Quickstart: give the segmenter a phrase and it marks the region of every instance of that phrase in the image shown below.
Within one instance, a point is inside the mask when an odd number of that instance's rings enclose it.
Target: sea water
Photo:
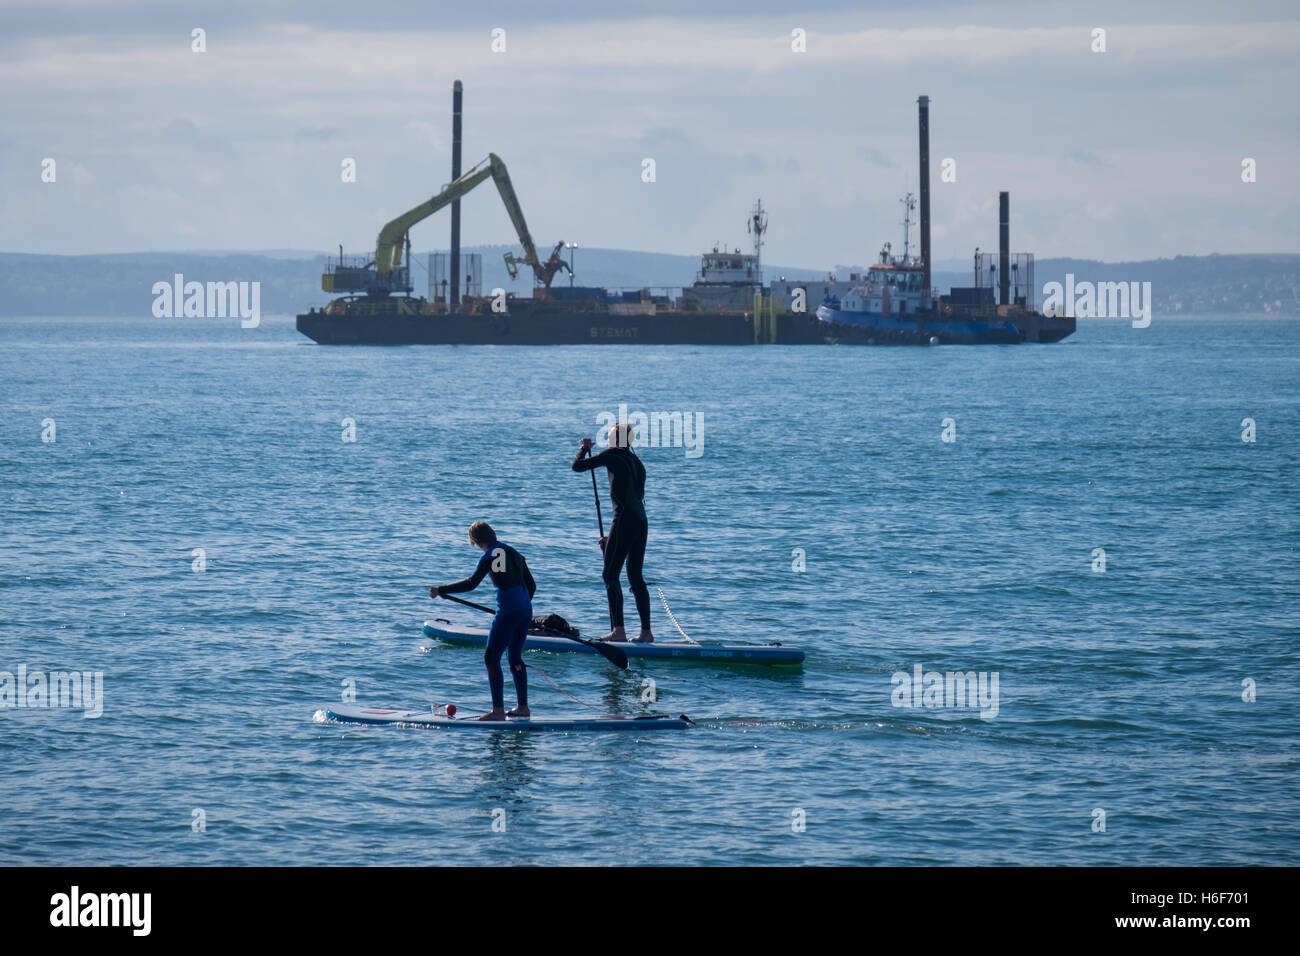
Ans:
[[[313,345],[281,317],[244,330],[236,320],[5,319],[0,333],[0,694],[0,864],[1292,864],[1300,862],[1297,737],[1300,618],[1300,321],[1160,319],[1147,328],[1096,320],[1055,346],[915,348],[491,347],[335,348]],[[485,614],[427,598],[427,587],[468,576],[480,554],[465,541],[468,523],[483,518],[526,556],[538,583],[537,612],[559,612],[591,636],[608,629],[591,480],[569,469],[578,441],[624,410],[659,422],[654,447],[645,447],[652,621],[658,640],[678,639],[656,589],[697,641],[780,642],[807,650],[802,670],[635,661],[622,673],[595,656],[527,654],[535,715],[686,713],[698,723],[689,731],[634,734],[461,733],[324,723],[321,712],[342,699],[405,708],[452,702],[467,716],[489,705],[482,653],[423,638],[424,619],[485,624]],[[48,681],[73,672],[100,676],[99,708]],[[672,440],[677,412],[697,448]],[[604,530],[611,510],[601,473]]]

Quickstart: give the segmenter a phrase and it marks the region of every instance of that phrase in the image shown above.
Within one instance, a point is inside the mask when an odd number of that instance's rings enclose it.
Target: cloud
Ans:
[[[858,155],[874,166],[889,169],[895,169],[900,168],[899,162],[895,159],[887,155],[878,149],[865,147],[858,150]]]
[[[1144,258],[1175,254],[1211,212],[1236,208],[1244,228],[1219,230],[1226,251],[1294,250],[1300,187],[1285,173],[1300,144],[1295,22],[1129,25],[1110,7],[1107,54],[1089,52],[1090,26],[1052,23],[1047,8],[1026,28],[1000,4],[984,8],[985,26],[932,1],[915,8],[915,29],[864,29],[843,3],[824,15],[759,13],[717,18],[666,5],[655,18],[614,18],[581,3],[564,12],[519,5],[499,20],[458,10],[442,21],[426,8],[399,3],[368,20],[341,4],[293,3],[259,9],[125,5],[111,27],[96,5],[59,4],[67,15],[38,17],[26,4],[0,12],[0,103],[6,119],[0,177],[6,189],[0,248],[111,252],[158,246],[160,237],[186,237],[206,248],[365,248],[384,217],[411,207],[449,179],[450,85],[466,81],[465,164],[494,150],[506,160],[535,237],[579,236],[588,245],[679,252],[743,241],[743,215],[759,194],[772,211],[768,256],[805,265],[871,257],[886,238],[897,242],[898,196],[916,169],[916,96],[931,95],[932,156],[957,159],[958,182],[932,186],[937,256],[961,258],[996,234],[986,210],[1000,188],[1013,189],[1013,229],[1046,244],[1037,254]],[[75,163],[98,183],[95,211],[70,202],[53,218],[36,166],[47,155]],[[508,242],[511,228],[490,188],[464,204],[466,242]],[[198,16],[208,20],[208,53],[190,52],[188,27]],[[795,21],[808,29],[808,53],[791,53],[788,32]],[[1240,157],[1259,159],[1260,183],[1240,183]],[[356,184],[339,183],[339,162],[355,156],[361,173]],[[506,27],[508,53],[491,53],[489,26]],[[647,155],[658,160],[658,183],[642,183],[639,162]],[[148,195],[151,217],[140,218],[132,200]]]
[[[339,139],[341,135],[341,130],[335,127],[321,126],[304,126],[295,130],[293,136],[294,140],[302,142],[327,142]]]
[[[1110,165],[1094,152],[1080,148],[1077,148],[1070,151],[1065,154],[1066,158],[1078,164],[1095,167],[1100,167]]]

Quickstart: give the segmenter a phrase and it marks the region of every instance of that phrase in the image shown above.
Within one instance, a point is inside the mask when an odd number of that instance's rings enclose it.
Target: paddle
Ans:
[[[603,529],[603,520],[599,494],[596,480],[595,469],[591,469],[591,477],[598,520],[598,525],[601,541],[605,537]],[[591,448],[586,448],[586,457],[591,457]],[[605,546],[602,544],[602,552]]]
[[[621,649],[604,642],[595,642],[564,634],[557,634],[553,636],[562,637],[589,646],[613,664],[621,669],[628,669],[628,658],[626,653]],[[492,614],[497,613],[492,608],[440,592],[439,596],[445,599]]]

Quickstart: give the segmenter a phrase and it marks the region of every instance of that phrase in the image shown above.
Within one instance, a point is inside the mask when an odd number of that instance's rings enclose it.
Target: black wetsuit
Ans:
[[[645,467],[630,448],[609,448],[589,458],[581,448],[573,462],[573,470],[580,472],[604,466],[608,474],[610,495],[614,512],[604,556],[603,578],[607,594],[612,628],[624,626],[622,589],[619,578],[625,561],[628,581],[634,597],[642,629],[650,630],[650,603],[648,591],[642,572],[648,533],[648,523],[643,501],[646,475]]]
[[[498,541],[487,547],[470,578],[439,588],[444,594],[460,593],[474,590],[489,573],[497,591],[498,611],[493,620],[484,659],[488,672],[493,709],[503,709],[504,682],[499,660],[507,650],[519,706],[527,707],[527,685],[526,668],[522,660],[522,650],[532,618],[531,599],[536,590],[536,584],[522,555],[510,546]]]

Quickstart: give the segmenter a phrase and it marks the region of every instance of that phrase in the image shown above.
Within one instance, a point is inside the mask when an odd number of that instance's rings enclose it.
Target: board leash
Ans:
[[[545,671],[533,664],[526,664],[528,670],[535,671],[543,676],[547,682],[558,691],[583,707],[617,718],[629,718],[629,715],[609,711],[584,702],[558,685]]]
[[[669,620],[678,632],[688,643],[699,646],[699,642],[690,637],[682,628],[670,608],[662,589],[656,586],[657,591],[666,614]]]

